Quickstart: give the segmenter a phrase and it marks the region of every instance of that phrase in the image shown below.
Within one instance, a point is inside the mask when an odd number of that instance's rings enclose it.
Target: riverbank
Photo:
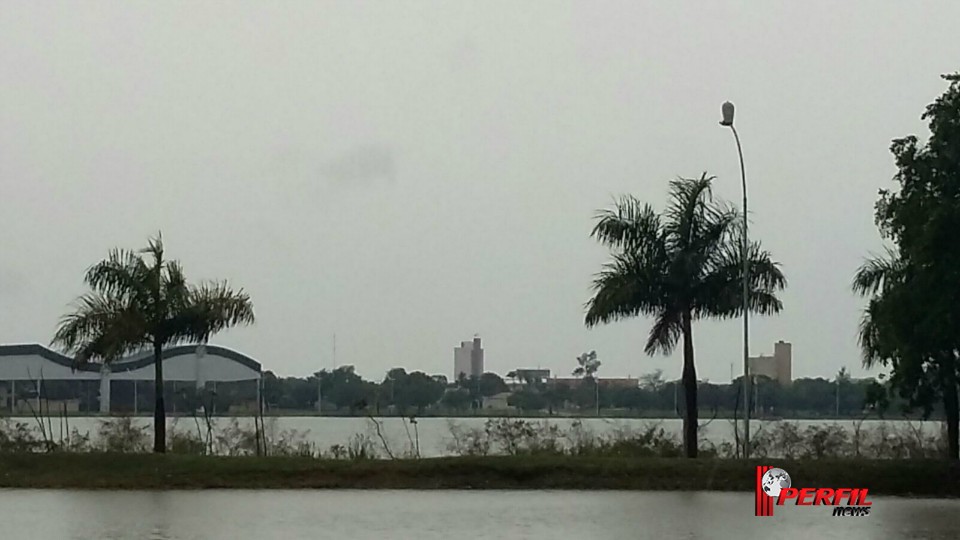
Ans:
[[[277,410],[264,412],[263,418],[357,418],[361,419],[372,418],[381,419],[402,418],[407,420],[428,418],[458,420],[469,419],[507,418],[531,420],[565,420],[569,419],[592,420],[647,420],[658,421],[683,419],[674,411],[649,410],[645,411],[602,410],[599,417],[592,411],[583,412],[563,411],[550,414],[543,412],[522,412],[511,410],[488,409],[469,413],[446,414],[428,411],[423,414],[402,414],[386,412],[372,415],[366,412],[324,411],[321,415],[317,411],[301,410]],[[940,422],[944,419],[937,413],[925,418],[918,414],[881,417],[857,415],[824,415],[797,413],[784,416],[752,416],[750,420],[767,422],[782,421],[809,421],[824,422],[847,421],[921,421]],[[25,413],[11,414],[6,411],[0,411],[0,418],[36,424],[38,418],[51,419],[54,423],[63,418],[97,419],[130,418],[153,419],[152,411],[141,411],[135,414],[131,411],[106,413],[76,411],[63,414],[43,414],[38,417]],[[193,413],[187,412],[167,411],[167,419],[194,420],[204,421],[202,411]],[[731,411],[718,412],[700,411],[700,418],[731,421],[738,417]],[[211,419],[254,418],[254,413],[227,413],[217,412]]]
[[[57,453],[49,454],[0,454],[0,488],[115,489],[324,489],[344,488],[371,489],[575,489],[753,491],[757,461],[749,463],[735,460],[692,460],[661,458],[598,458],[559,456],[501,456],[392,460],[324,460],[290,457],[209,457],[205,456],[91,453],[87,454]],[[960,497],[960,463],[932,460],[769,460],[762,463],[787,469],[796,487],[865,487],[877,495],[940,497]]]

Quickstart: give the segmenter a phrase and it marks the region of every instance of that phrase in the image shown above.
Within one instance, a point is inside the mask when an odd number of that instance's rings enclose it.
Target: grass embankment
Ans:
[[[53,453],[0,455],[0,488],[153,489],[272,488],[452,489],[581,489],[753,491],[756,463],[727,460],[693,460],[648,458],[530,457],[458,457],[415,460],[351,461],[277,457],[211,457],[175,455]],[[844,460],[791,461],[771,460],[763,462],[787,469],[797,487],[866,487],[876,494],[945,497],[960,497],[960,464],[933,460],[894,461]]]

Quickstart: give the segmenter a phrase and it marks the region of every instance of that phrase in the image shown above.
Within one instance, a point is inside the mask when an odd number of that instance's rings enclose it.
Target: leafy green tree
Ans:
[[[666,382],[663,377],[663,372],[661,369],[657,369],[652,372],[640,376],[639,381],[640,387],[646,389],[656,392],[663,388]]]
[[[471,406],[476,409],[481,408],[483,394],[481,393],[480,380],[477,376],[473,375],[469,376],[463,373],[460,373],[455,383],[456,388],[458,388],[468,392],[471,397],[472,402]]]
[[[508,400],[508,404],[521,410],[530,412],[542,410],[548,406],[548,400],[538,391],[531,388],[525,387],[509,396]]]
[[[598,360],[596,351],[589,351],[591,352],[586,352],[577,357],[577,366],[571,374],[577,377],[594,378],[602,363]]]
[[[479,380],[479,384],[480,394],[485,397],[489,397],[501,393],[509,391],[508,386],[500,376],[491,372],[487,372],[482,374]]]
[[[322,387],[324,400],[332,403],[338,408],[348,408],[352,412],[366,407],[373,396],[371,385],[356,374],[354,366],[341,366],[330,372],[324,370],[319,373],[320,381]]]
[[[539,390],[546,400],[549,413],[552,414],[556,411],[563,408],[572,398],[573,394],[569,386],[565,384],[553,384],[540,389]]]
[[[405,410],[406,404],[401,405],[399,401],[403,399],[403,388],[407,381],[408,375],[404,368],[394,368],[389,370],[380,386],[381,402],[396,407],[402,414]]]
[[[105,259],[91,267],[85,275],[85,281],[91,290],[76,301],[73,312],[62,317],[52,343],[73,353],[78,362],[98,361],[110,363],[128,354],[152,348],[155,373],[154,452],[163,453],[166,449],[166,420],[162,355],[164,347],[179,343],[205,343],[212,334],[232,326],[254,323],[253,305],[244,291],[232,291],[224,281],[192,285],[187,282],[179,262],[165,259],[163,244],[159,236],[150,240],[148,246],[140,251],[114,250]]]
[[[470,395],[466,390],[460,389],[452,389],[445,392],[441,400],[443,406],[455,411],[464,411],[470,408],[472,399]]]
[[[885,255],[871,258],[857,271],[853,286],[856,293],[870,298],[861,324],[860,341],[865,366],[882,365],[892,368],[888,386],[911,406],[921,407],[927,415],[939,400],[946,420],[949,458],[960,459],[960,396],[958,390],[960,358],[960,234],[960,119],[960,73],[944,76],[949,88],[925,110],[922,119],[927,120],[930,133],[927,143],[921,144],[915,135],[894,140],[891,147],[898,171],[894,178],[897,190],[881,190],[875,214],[877,224],[883,238],[894,245]]]
[[[705,174],[697,179],[678,179],[670,183],[670,201],[664,214],[657,214],[652,207],[630,196],[621,197],[613,209],[599,212],[592,236],[611,249],[612,258],[594,280],[594,297],[587,304],[586,325],[591,326],[637,316],[647,316],[655,318],[645,348],[647,354],[670,353],[681,339],[683,343],[684,443],[687,457],[697,457],[698,423],[697,380],[694,358],[693,321],[703,318],[730,318],[742,315],[743,237],[741,214],[727,204],[714,200],[711,191],[712,178]],[[746,251],[749,268],[749,309],[760,314],[775,314],[783,307],[775,292],[784,289],[786,281],[779,267],[756,241]]]
[[[444,385],[432,377],[422,372],[417,371],[409,374],[403,388],[401,402],[409,406],[417,407],[418,414],[422,414],[424,408],[438,403],[444,393]]]
[[[318,395],[318,383],[315,375],[304,378],[290,377],[280,378],[268,371],[263,376],[263,399],[266,406],[282,409],[293,410],[305,410],[314,409]]]

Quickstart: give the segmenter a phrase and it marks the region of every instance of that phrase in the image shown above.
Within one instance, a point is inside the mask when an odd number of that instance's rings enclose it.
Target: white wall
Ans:
[[[75,371],[70,367],[64,366],[37,355],[0,356],[0,380],[38,380],[42,379],[51,380],[96,380],[100,378],[99,372]]]

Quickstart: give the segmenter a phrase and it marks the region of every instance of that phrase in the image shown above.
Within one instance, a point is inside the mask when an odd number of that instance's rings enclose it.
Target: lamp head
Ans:
[[[734,117],[734,104],[728,101],[722,104],[722,120],[720,121],[720,125],[729,127],[733,125]]]

